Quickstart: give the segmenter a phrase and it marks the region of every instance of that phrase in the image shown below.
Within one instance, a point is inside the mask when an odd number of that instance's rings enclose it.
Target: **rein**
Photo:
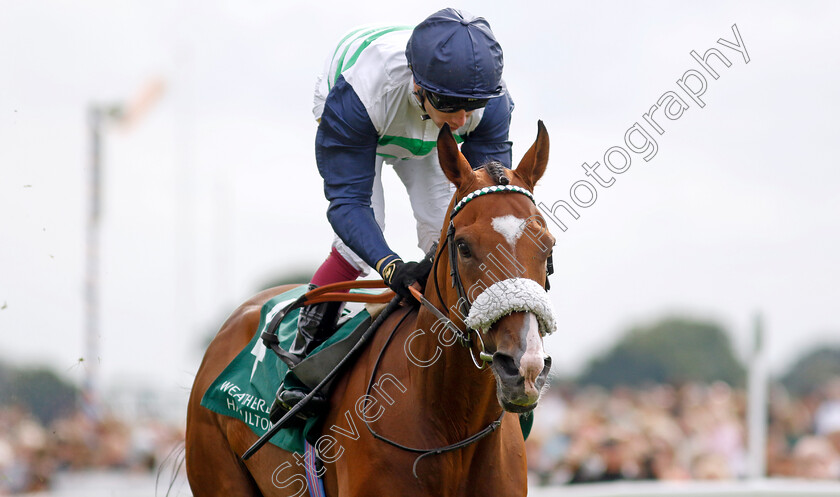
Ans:
[[[357,288],[382,288],[386,286],[382,280],[362,280],[325,285],[307,292],[275,315],[266,328],[272,331],[287,313],[293,309],[311,304],[330,301],[342,301],[375,303],[390,302],[387,308],[364,334],[369,335],[385,318],[400,305],[401,299],[395,297],[394,292],[385,292],[379,295],[349,294],[346,290]],[[453,219],[469,201],[487,194],[501,192],[512,192],[524,194],[534,203],[532,193],[523,188],[506,184],[482,188],[467,195],[453,207],[445,241],[436,253],[433,268],[435,289],[439,302],[444,303],[437,277],[438,264],[444,249],[448,248],[452,286],[456,288],[459,297],[458,310],[465,318],[469,313],[471,305],[465,292],[458,268],[458,254],[454,239],[455,231]],[[412,295],[452,332],[460,343],[468,349],[473,362],[478,369],[484,369],[492,360],[492,356],[486,352],[480,332],[469,327],[463,331],[413,287],[409,287]],[[498,418],[476,433],[456,443],[432,449],[410,447],[387,438],[374,431],[367,419],[362,419],[373,437],[402,450],[420,454],[415,460],[412,469],[413,475],[419,479],[416,469],[419,462],[428,455],[437,455],[466,447],[484,438],[499,428],[505,413],[503,408]],[[242,455],[242,459],[246,460],[261,447],[332,378],[346,361],[366,340],[361,340],[331,373],[303,399],[288,412]],[[399,327],[409,315],[409,310],[399,320],[384,343],[374,364],[364,398],[363,408],[366,409],[377,371],[386,350]],[[261,339],[283,359],[285,353],[276,343],[277,337],[265,331]],[[482,345],[477,361],[473,353],[471,336],[474,331]],[[548,288],[548,277],[553,271],[552,255],[547,262],[546,291]]]
[[[366,280],[356,281],[354,280],[324,285],[309,291],[301,296],[301,306],[318,303],[332,301],[371,303],[387,303],[391,301],[396,294],[392,291],[388,291],[378,294],[355,294],[347,293],[346,290],[355,289],[388,288],[383,280]]]
[[[438,282],[437,273],[439,254],[443,253],[444,248],[448,248],[450,268],[451,284],[456,290],[458,295],[458,311],[463,318],[469,315],[471,305],[463,285],[458,268],[458,252],[454,239],[455,233],[454,218],[470,201],[488,194],[503,192],[510,192],[522,194],[528,197],[531,202],[535,203],[532,193],[524,188],[513,185],[504,184],[485,187],[474,191],[466,195],[455,204],[450,215],[450,221],[446,237],[435,259],[433,269],[435,289],[439,302],[444,302]],[[411,293],[430,311],[440,320],[444,321],[446,325],[455,335],[461,345],[467,348],[475,366],[479,369],[484,369],[488,363],[492,363],[492,355],[486,352],[480,331],[474,333],[481,343],[481,349],[478,355],[478,361],[473,353],[471,335],[475,330],[467,327],[466,332],[462,331],[436,307],[415,290]],[[553,254],[548,255],[545,287],[547,291],[550,287],[548,278],[553,272]]]
[[[458,310],[465,317],[469,314],[470,306],[458,269],[458,256],[454,238],[455,230],[453,218],[471,200],[490,193],[503,192],[512,192],[524,194],[533,202],[533,195],[523,188],[512,185],[497,185],[477,190],[467,195],[455,205],[450,216],[450,222],[446,238],[437,252],[432,271],[436,294],[439,302],[444,303],[437,277],[437,272],[440,256],[447,247],[449,251],[450,274],[452,278],[452,286],[456,288],[459,297]],[[478,369],[484,369],[492,360],[492,356],[486,352],[480,332],[468,328],[465,333],[418,291],[412,287],[408,287],[413,296],[437,318],[445,323],[446,327],[452,331],[459,342],[468,349],[473,362]],[[416,469],[419,462],[424,458],[431,455],[437,455],[466,447],[484,438],[499,428],[505,413],[503,408],[498,418],[476,433],[458,442],[442,447],[431,449],[409,447],[381,435],[374,430],[366,418],[364,420],[365,425],[373,437],[402,450],[420,454],[415,460],[412,469],[413,475],[419,479]],[[363,402],[363,411],[367,407],[377,370],[386,350],[397,330],[411,312],[406,312],[393,329],[384,344],[373,366]],[[480,366],[473,353],[471,336],[473,330],[481,343],[481,349],[478,360],[484,362]]]
[[[294,416],[326,385],[333,380],[337,374],[347,362],[366,345],[369,339],[388,316],[399,308],[402,299],[395,296],[367,329],[359,340],[336,366],[333,370],[328,373],[308,394],[295,405],[279,420],[270,427],[241,457],[243,461],[248,459],[262,447]],[[281,349],[274,344],[274,347],[267,338],[265,332],[262,337],[267,346],[276,352]],[[277,314],[286,314],[293,304]],[[349,282],[356,284],[358,282]]]
[[[505,412],[503,409],[498,418],[480,431],[458,442],[442,447],[430,449],[410,447],[399,443],[385,437],[373,430],[367,418],[363,417],[364,423],[373,437],[405,451],[421,454],[415,460],[412,468],[412,472],[415,478],[419,479],[416,469],[419,462],[425,457],[432,455],[436,455],[460,449],[470,445],[482,439],[497,429],[501,424]],[[366,409],[367,405],[376,375],[377,370],[386,350],[397,330],[411,312],[410,311],[405,313],[401,319],[397,322],[383,346],[373,366],[369,382],[365,392],[363,410]],[[415,290],[412,293],[416,295],[420,294]]]

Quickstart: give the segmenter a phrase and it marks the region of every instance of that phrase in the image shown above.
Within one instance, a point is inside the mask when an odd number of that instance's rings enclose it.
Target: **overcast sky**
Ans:
[[[203,341],[235,306],[282,273],[312,271],[327,254],[332,236],[313,152],[312,90],[323,60],[346,29],[372,21],[413,25],[445,3],[388,2],[214,1],[0,1],[0,359],[18,364],[45,363],[80,380],[85,366],[83,287],[89,145],[85,117],[89,104],[128,103],[148,82],[160,78],[167,87],[161,99],[131,127],[111,126],[105,131],[101,271],[101,368],[106,384],[154,382],[162,388],[188,389],[202,353]],[[781,373],[796,357],[820,343],[840,343],[840,254],[837,144],[840,74],[838,61],[840,5],[835,2],[509,2],[484,0],[453,5],[487,18],[505,51],[505,77],[516,104],[511,131],[516,162],[535,138],[537,118],[544,120],[552,140],[550,167],[535,194],[547,206],[569,199],[571,186],[586,178],[598,195],[563,231],[551,224],[557,243],[551,296],[558,313],[559,331],[546,342],[558,371],[571,373],[611,345],[623,329],[675,313],[716,320],[729,330],[741,356],[747,355],[754,314],[765,316],[771,370]],[[681,96],[688,106],[678,119],[657,118],[664,134],[652,134],[658,151],[647,162],[636,152],[624,173],[614,175],[603,167],[605,151],[625,144],[625,132],[636,123],[654,133],[643,117],[669,91]],[[407,259],[419,257],[409,205],[393,171],[386,169],[387,239]],[[678,82],[689,69],[706,76],[703,108],[684,93]],[[690,54],[717,47],[732,65],[710,61],[720,78],[710,78]],[[599,172],[616,182],[598,187],[580,165],[601,162]],[[747,54],[717,43],[720,38],[734,43],[736,24]]]

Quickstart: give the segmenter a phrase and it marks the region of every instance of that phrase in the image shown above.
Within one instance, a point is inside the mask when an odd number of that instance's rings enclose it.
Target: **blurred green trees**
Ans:
[[[603,354],[590,362],[577,380],[579,384],[595,384],[610,388],[618,385],[635,386],[651,383],[680,383],[688,381],[710,382],[720,380],[735,386],[743,386],[745,377],[745,370],[733,352],[729,337],[722,327],[714,322],[678,317],[668,317],[648,325],[631,328],[617,343]]]
[[[808,395],[825,383],[829,378],[840,376],[840,346],[834,345],[815,348],[801,357],[781,379],[782,384],[786,387],[788,391],[796,395]]]
[[[45,424],[61,416],[71,413],[76,408],[79,395],[78,389],[51,370],[45,367],[14,368],[0,363],[0,406],[8,406],[17,405],[24,408]]]

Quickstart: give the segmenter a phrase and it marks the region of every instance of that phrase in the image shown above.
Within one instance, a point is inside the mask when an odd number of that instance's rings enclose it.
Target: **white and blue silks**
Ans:
[[[427,118],[414,91],[412,75],[405,58],[405,49],[412,27],[368,27],[355,30],[344,37],[329,58],[316,86],[313,114],[320,123],[316,137],[316,159],[324,184],[325,194],[330,203],[327,216],[336,234],[335,248],[354,266],[366,273],[380,259],[397,256],[384,239],[384,198],[380,176],[383,162],[391,164],[406,187],[416,220],[420,249],[426,252],[438,236],[452,191],[451,186],[440,169],[436,154],[437,126]],[[510,168],[512,158],[509,126],[513,103],[507,92],[504,96],[490,100],[485,108],[474,111],[455,135],[467,160],[475,166],[495,159]]]

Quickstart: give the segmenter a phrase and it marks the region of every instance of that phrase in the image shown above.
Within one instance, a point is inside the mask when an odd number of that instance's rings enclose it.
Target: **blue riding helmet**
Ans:
[[[433,14],[416,26],[407,44],[406,55],[416,83],[425,90],[441,96],[462,99],[491,99],[505,94],[501,82],[504,61],[502,50],[485,19],[451,8],[445,8]]]

